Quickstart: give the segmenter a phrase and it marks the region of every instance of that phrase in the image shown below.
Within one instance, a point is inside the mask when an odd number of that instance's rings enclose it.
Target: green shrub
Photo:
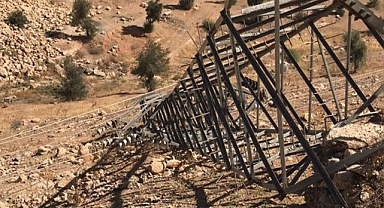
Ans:
[[[180,8],[181,8],[185,10],[190,10],[193,6],[194,4],[194,0],[179,0],[179,4]]]
[[[352,62],[354,67],[354,71],[352,72],[355,72],[360,69],[365,65],[367,57],[367,48],[365,43],[362,39],[360,35],[360,32],[356,30],[352,30],[351,33],[351,47],[350,51],[351,59]],[[344,33],[343,38],[344,43],[347,45],[348,35],[347,33]]]
[[[86,32],[87,37],[93,38],[96,34],[96,33],[98,30],[94,23],[91,19],[86,19],[84,22],[83,20],[82,27]]]
[[[72,11],[71,16],[72,14],[71,26],[81,26],[86,32],[87,37],[93,38],[96,34],[97,30],[97,28],[94,23],[88,16],[91,6],[90,2],[86,0],[75,0],[73,4]]]
[[[154,91],[156,84],[156,80],[154,80],[154,76],[160,73],[167,71],[169,68],[169,60],[167,56],[169,52],[163,49],[160,44],[153,41],[149,40],[146,45],[143,51],[139,53],[136,59],[138,63],[137,68],[133,69],[131,73],[139,76],[142,80],[144,85],[148,91]]]
[[[149,33],[153,32],[154,28],[154,24],[146,21],[144,24],[143,29],[145,33]]]
[[[247,2],[248,6],[252,6],[256,5],[261,4],[265,1],[263,0],[247,0]]]
[[[19,28],[24,28],[25,24],[29,23],[28,22],[28,19],[26,17],[23,13],[22,11],[18,10],[10,13],[6,20],[6,23],[10,25],[14,25],[18,27]]]
[[[86,98],[87,94],[88,94],[85,82],[84,82],[82,74],[83,74],[83,70],[74,63],[71,57],[67,57],[64,62],[64,70],[65,76],[61,81],[61,85],[58,90],[59,95],[66,101],[80,100]]]
[[[14,120],[14,122],[13,120],[10,128],[13,130],[15,130],[19,128],[23,125],[23,121],[19,120]]]
[[[87,48],[88,53],[94,55],[102,54],[104,52],[104,48],[103,47],[102,42],[97,42],[93,41],[88,43],[86,48]]]
[[[255,24],[261,21],[262,21],[263,17],[264,16],[256,16],[254,17],[247,18],[244,20],[244,24],[246,25],[250,25]]]
[[[336,10],[336,14],[340,15],[340,17],[343,17],[345,15],[345,11],[343,7],[338,7]]]
[[[161,12],[162,14],[163,5],[157,0],[156,1],[152,1],[148,2],[148,7],[147,5],[146,12],[147,16],[146,17],[146,21],[152,23],[160,20]]]
[[[88,19],[88,14],[90,10],[91,6],[91,3],[86,0],[75,0],[73,3],[71,16],[72,14],[71,26],[75,26],[82,25],[84,21]]]
[[[208,19],[204,19],[203,22],[203,27],[208,33],[214,26],[215,22],[212,21],[214,20]]]
[[[153,32],[154,27],[153,23],[160,20],[161,12],[162,14],[163,5],[157,0],[156,1],[152,1],[148,2],[148,7],[147,5],[146,12],[147,16],[146,17],[146,21],[143,26],[144,28],[144,32],[149,33]]]
[[[301,55],[297,50],[293,49],[288,49],[289,52],[297,63],[299,63],[301,60]],[[285,54],[285,59],[288,63],[292,63],[292,60],[288,58],[290,57],[287,56],[287,54]]]
[[[305,13],[301,11],[299,12],[298,12],[293,16],[293,20],[298,20],[303,18],[307,15],[303,14]]]
[[[369,8],[375,8],[375,9],[379,8],[379,1],[377,0],[369,0],[369,2],[365,5]]]

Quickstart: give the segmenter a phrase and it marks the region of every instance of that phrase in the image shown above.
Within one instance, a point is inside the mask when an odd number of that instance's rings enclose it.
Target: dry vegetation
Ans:
[[[203,207],[209,206],[226,207],[297,207],[304,204],[304,196],[289,195],[281,202],[276,197],[276,192],[268,191],[254,184],[248,184],[239,176],[227,171],[203,158],[187,151],[173,150],[162,147],[128,147],[123,151],[114,150],[103,155],[91,154],[92,158],[87,158],[90,150],[85,144],[95,139],[92,135],[97,128],[115,115],[116,110],[129,106],[125,100],[146,92],[140,84],[139,78],[130,74],[135,65],[135,58],[149,38],[159,42],[170,51],[170,72],[161,75],[159,88],[175,84],[184,72],[196,50],[195,42],[199,45],[200,41],[199,32],[204,38],[205,32],[201,25],[204,19],[216,19],[224,1],[213,1],[195,0],[196,9],[187,11],[173,8],[178,2],[174,0],[163,0],[162,3],[171,9],[164,10],[172,15],[165,21],[156,22],[154,32],[149,34],[143,34],[141,28],[145,20],[145,10],[141,5],[142,1],[106,0],[92,0],[91,14],[100,31],[92,41],[84,42],[79,36],[84,35],[84,31],[69,26],[68,12],[72,4],[71,0],[38,0],[34,6],[34,1],[4,0],[9,5],[25,9],[28,18],[33,22],[27,26],[26,32],[10,33],[0,22],[0,29],[14,37],[21,34],[26,36],[33,32],[44,38],[44,42],[50,41],[44,56],[53,56],[41,65],[43,69],[29,78],[7,82],[0,79],[0,98],[13,97],[12,102],[1,104],[0,115],[0,194],[0,207],[7,204],[11,207],[27,206],[32,207],[42,205],[47,206],[95,207],[106,206]],[[81,101],[61,102],[52,95],[52,87],[58,84],[63,72],[62,63],[66,55],[73,55],[79,65],[85,68],[85,79],[89,92],[88,98]],[[382,61],[383,50],[371,35],[364,34],[363,39],[369,44],[367,68],[355,74],[356,78],[373,71],[372,76],[359,81],[366,91],[372,92],[375,88],[365,82],[383,83],[384,74]],[[338,54],[345,57],[341,34],[346,29],[347,21],[346,16],[336,23],[333,17],[326,17],[323,22],[335,22],[323,31]],[[39,29],[37,22],[44,11],[33,11],[34,7],[46,7],[58,12],[57,14],[47,13],[45,29],[57,29],[58,38],[46,38],[43,30]],[[295,72],[287,72],[285,86],[291,98],[307,92],[297,80]],[[309,33],[305,30],[301,35],[304,39],[295,37],[291,40],[296,51],[301,54],[309,54]],[[178,167],[167,167],[161,175],[152,174],[149,169],[153,161],[157,160],[165,163],[173,159],[181,161]],[[318,78],[324,75],[321,59],[317,56],[315,73]],[[49,125],[62,122],[64,118],[79,117],[48,132]],[[303,56],[299,64],[307,71],[309,67],[309,56]],[[238,14],[240,9],[246,5],[246,1],[237,1],[232,12]],[[273,67],[273,54],[269,54],[262,58],[269,63],[267,67]],[[361,22],[354,22],[354,30],[367,31]],[[382,96],[374,106],[384,110],[384,104]],[[46,154],[38,155],[39,149],[50,143]],[[336,79],[340,78],[335,66],[331,63],[331,70]],[[66,150],[64,155],[58,156],[59,146]],[[378,15],[384,16],[383,10],[375,9]],[[105,107],[121,101],[123,103],[112,107]],[[246,74],[252,74],[252,69],[245,69]],[[2,53],[13,51],[0,48]],[[5,7],[0,2],[0,11]],[[192,35],[193,40],[189,39],[188,32]]]

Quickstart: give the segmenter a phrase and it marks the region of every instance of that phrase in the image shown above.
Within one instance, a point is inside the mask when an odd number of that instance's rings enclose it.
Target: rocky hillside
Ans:
[[[58,48],[53,46],[55,40],[46,37],[46,33],[50,31],[60,31],[69,23],[70,17],[70,10],[63,4],[50,2],[45,0],[17,0],[13,1],[7,0],[0,2],[0,31],[0,82],[9,81],[13,83],[22,84],[26,81],[26,76],[30,79],[41,77],[48,68],[49,65],[54,65],[55,60],[62,58],[65,54]],[[4,20],[8,17],[9,13],[21,9],[29,21],[25,28],[21,29],[14,26],[7,25]]]

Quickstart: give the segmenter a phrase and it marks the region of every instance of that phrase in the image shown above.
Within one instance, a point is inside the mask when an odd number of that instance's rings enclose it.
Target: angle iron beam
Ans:
[[[281,94],[281,97],[283,101],[283,103],[285,103],[290,111],[293,115],[296,120],[305,132],[309,131],[293,107],[290,103],[285,94]],[[276,81],[275,81],[270,73],[264,64],[259,57],[256,56],[256,60],[259,64],[259,65],[266,75],[270,81],[273,87],[277,86],[276,85]]]
[[[274,17],[273,17],[261,21],[252,25],[246,27],[238,30],[240,33],[248,31],[260,26],[274,21]],[[291,10],[287,12],[282,13],[281,16],[282,18],[287,17],[292,14],[298,11],[301,11],[301,8],[308,6],[316,5],[317,4],[325,1],[327,0],[321,0],[319,1],[310,3],[302,7]],[[257,36],[253,36],[253,37],[249,39],[251,41],[261,37],[263,37],[272,33],[273,33],[273,28],[272,31],[270,31],[264,35],[264,33],[257,34]],[[306,16],[304,19],[300,19],[295,21],[292,23],[290,23],[290,26],[284,26],[283,28],[288,28],[293,25],[291,24],[296,24],[302,21],[307,19],[313,15],[315,14],[311,14],[310,16]],[[221,41],[229,38],[229,34],[222,36],[215,39],[216,43]],[[218,50],[218,52],[221,53],[227,51],[231,49],[230,45]],[[212,57],[212,53],[208,53],[203,55],[203,58],[207,58]],[[211,62],[203,65],[206,67],[214,65],[214,62]],[[225,59],[232,58],[233,56],[231,53],[229,56],[221,59],[222,61]],[[237,55],[241,54],[241,52],[237,52]],[[196,71],[199,68],[195,68]],[[261,44],[259,45],[263,45],[265,44]]]
[[[246,86],[249,90],[251,94],[254,98],[259,106],[260,106],[262,110],[265,114],[270,122],[271,122],[272,126],[276,129],[278,128],[276,123],[275,123],[273,119],[266,109],[263,104],[258,98],[258,97],[255,93],[251,88],[251,87],[248,82],[244,79],[244,76],[241,72],[240,74],[242,79]]]
[[[303,30],[308,27],[308,24],[312,23],[310,22],[315,22],[321,18],[331,13],[339,5],[338,2],[332,4],[325,9],[320,12],[316,13],[311,15],[311,18],[310,18],[302,24],[297,27],[296,26],[296,30],[290,32],[280,37],[280,42],[284,42],[291,38],[295,35],[300,33]],[[272,50],[274,49],[275,39],[272,39],[265,42],[268,44],[272,44],[265,49],[259,52],[257,52],[257,56],[260,57],[261,57],[268,53]]]
[[[207,123],[208,121],[208,124],[211,128],[212,132],[217,139],[219,146],[221,152],[224,157],[224,161],[227,168],[231,168],[231,164],[228,158],[228,157],[224,143],[223,136],[222,138],[221,130],[219,126],[219,122],[216,116],[214,111],[213,112],[213,108],[211,113],[213,117],[213,122],[208,118]],[[192,76],[193,74],[191,68],[187,68],[188,72],[187,72],[191,77],[191,79],[193,86],[197,86],[197,85]],[[206,93],[207,94],[211,95],[210,96],[209,102],[212,102],[212,100],[217,101],[217,97],[215,96],[214,98],[207,90]],[[198,94],[200,100],[204,100],[201,94]],[[205,84],[205,88],[208,84],[211,88],[210,82],[209,82]],[[200,63],[198,59],[197,61],[200,66]],[[213,123],[215,123],[215,127],[214,125]]]
[[[281,43],[281,45],[286,54],[289,58],[296,69],[311,91],[312,93],[318,101],[321,106],[325,112],[330,118],[334,125],[337,121],[336,119],[321,97],[320,95],[305,74],[297,62],[287,48],[284,43]]]
[[[374,29],[368,24],[365,22],[364,22],[367,27],[379,43],[384,50],[384,41],[383,39],[378,32]]]
[[[228,136],[237,155],[237,157],[241,165],[246,178],[250,179],[252,177],[251,176],[246,166],[243,158],[242,157],[239,149],[234,138],[229,125],[226,120],[225,116],[221,110],[220,104],[218,103],[217,99],[213,99],[213,102],[215,106],[217,114],[218,114],[221,121],[227,133],[226,135]],[[216,94],[215,93],[212,87],[206,74],[202,63],[199,54],[196,54],[195,58],[200,67],[200,71],[205,84],[205,86],[209,92],[209,93],[214,94]],[[191,73],[191,70],[188,71]]]
[[[162,105],[163,107],[159,109],[158,113],[160,117],[161,121],[162,119],[163,127],[162,125],[163,129],[167,132],[165,132],[169,140],[177,142],[178,141],[176,137],[173,135],[173,131],[171,129],[170,124],[170,120],[168,119],[167,118],[166,114],[164,112],[164,104]]]
[[[203,125],[201,120],[199,119],[198,118],[197,125],[198,129],[200,130],[202,139],[203,141],[207,140],[207,137],[204,131]],[[190,108],[192,111],[194,115],[196,115],[198,114],[193,106],[193,104],[189,96],[186,96],[187,103],[189,104]],[[216,161],[217,157],[216,159],[214,155],[209,155],[213,161]],[[196,137],[196,142],[199,143],[200,147],[202,148],[201,144],[199,142],[199,137]],[[208,149],[209,153],[213,152],[211,148],[208,145]],[[182,82],[182,86],[185,90],[185,84],[186,83]],[[205,152],[206,148],[205,147],[203,151],[205,155]],[[191,131],[194,131],[192,128]]]
[[[269,93],[278,107],[281,111],[285,119],[290,126],[311,160],[314,166],[319,172],[323,178],[328,188],[335,200],[337,200],[340,205],[346,207],[347,205],[341,194],[332,181],[332,180],[322,164],[319,159],[311,148],[309,144],[304,136],[285,107],[282,101],[280,100],[271,84],[269,83],[267,78],[256,61],[252,54],[248,49],[246,45],[240,36],[230,19],[225,12],[222,11],[221,14],[226,24],[232,33],[250,61],[252,66],[257,72],[263,82]]]
[[[362,160],[368,156],[377,152],[378,151],[383,151],[384,149],[384,141],[379,141],[381,142],[376,143],[369,148],[367,148],[348,157],[343,159],[336,163],[330,165],[326,167],[327,173],[332,174],[338,171],[358,162]],[[322,177],[319,173],[315,173],[315,174],[286,189],[287,193],[296,193],[303,190],[304,189],[310,185],[315,183],[321,180],[323,178]]]
[[[341,127],[346,125],[352,123],[352,121],[358,117],[368,106],[369,105],[376,99],[377,99],[380,94],[384,91],[384,84],[382,84],[374,93],[371,97],[358,108],[354,114],[352,114],[349,118],[344,121],[340,122],[341,123],[336,126]]]
[[[310,23],[310,26],[313,30],[318,38],[326,49],[329,54],[333,59],[337,65],[340,70],[347,79],[349,82],[351,86],[356,92],[362,101],[366,103],[367,99],[362,92],[358,86],[350,75],[345,68],[341,62],[331,48],[325,39],[317,28],[313,23]],[[371,111],[375,111],[375,109],[370,105],[368,105],[368,109]]]
[[[172,110],[178,118],[181,127],[185,135],[185,140],[188,141],[184,143],[187,144],[187,142],[192,150],[196,150],[194,146],[188,133],[188,130],[185,124],[185,122],[186,118],[182,116],[182,114],[180,112],[181,110],[177,103],[178,102],[174,99],[170,99],[171,104],[173,108]]]
[[[181,128],[184,127],[184,123],[179,115],[179,114],[176,113],[174,107],[175,107],[171,101],[172,99],[172,97],[168,97],[165,101],[168,108],[166,109],[171,116],[172,116],[174,121],[173,128],[176,129],[177,135],[179,140],[182,147],[187,147],[187,143],[184,137],[183,136]]]
[[[199,152],[199,153],[203,155],[204,153],[200,144],[198,140],[198,137],[195,132],[193,128],[193,122],[191,118],[191,117],[186,116],[188,115],[188,111],[186,110],[180,97],[179,91],[177,90],[176,89],[176,93],[179,100],[180,105],[179,106],[181,109],[183,113],[186,117],[185,117],[188,124],[190,128],[190,131],[192,135],[192,139],[195,141],[197,148]],[[185,133],[188,134],[188,132]],[[214,159],[213,157],[212,159]]]
[[[167,100],[169,99],[169,97],[163,101],[164,105],[163,110],[165,114],[167,119],[169,122],[169,128],[170,128],[176,142],[182,145],[185,145],[184,139],[181,135],[181,131],[180,133],[177,128],[179,128],[177,124],[174,116],[170,111]]]
[[[306,164],[306,160],[307,161],[309,165],[310,161],[307,156],[305,158],[301,160],[296,164],[292,165],[289,167],[286,168],[288,169],[286,173],[287,175],[288,176],[289,176],[295,172],[296,170],[300,170],[300,166],[301,168],[305,162]],[[280,182],[282,178],[281,175],[281,174],[278,176],[279,180]]]
[[[310,161],[308,157],[306,157],[302,160],[304,161],[305,160],[304,164],[300,167],[297,173],[292,179],[289,184],[291,186],[295,184],[300,178],[301,176],[308,167],[310,163]]]
[[[255,136],[252,126],[253,126],[250,121],[243,109],[230,82],[229,78],[226,73],[224,67],[220,61],[219,62],[219,57],[211,37],[207,37],[208,41],[211,46],[214,56],[217,61],[225,84],[234,101],[238,111],[243,121],[244,127],[245,127],[255,146],[258,151],[259,155],[262,159],[266,168],[267,169],[274,184],[281,195],[284,195],[284,191],[278,182],[277,179],[276,175],[269,164],[265,155],[261,148],[261,147]],[[224,19],[229,18],[227,14],[223,15],[223,11],[222,15]],[[235,34],[239,35],[238,33]]]
[[[225,115],[228,116],[229,119],[236,129],[240,129],[241,128],[237,125],[239,124],[236,124],[235,120],[232,115],[229,111],[229,110],[228,108],[226,108],[222,110],[225,110]],[[217,93],[217,91],[218,91],[216,86],[214,85],[212,85],[215,92]]]
[[[339,0],[337,1],[342,2],[345,6],[344,6],[348,11],[352,13],[357,17],[363,20],[365,24],[369,25],[384,34],[384,20],[380,18],[377,17],[367,6],[356,0]]]

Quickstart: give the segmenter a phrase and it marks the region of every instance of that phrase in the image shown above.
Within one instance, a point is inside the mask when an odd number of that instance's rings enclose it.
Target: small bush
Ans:
[[[369,1],[366,6],[369,8],[373,8],[378,9],[379,7],[379,1],[377,0],[369,0]]]
[[[180,8],[181,8],[185,10],[190,10],[193,6],[194,4],[194,0],[179,0],[179,4]]]
[[[215,22],[212,21],[214,20],[208,19],[204,19],[203,22],[203,27],[208,33],[214,26]]]
[[[23,121],[19,120],[14,120],[12,123],[10,128],[13,130],[15,130],[19,128],[23,125]]]
[[[157,0],[156,1],[152,1],[148,2],[148,7],[147,5],[146,12],[147,16],[146,17],[146,21],[152,23],[160,20],[161,12],[162,14],[163,5]]]
[[[367,57],[367,47],[365,43],[362,39],[360,35],[360,32],[356,30],[352,30],[351,35],[351,50],[350,48],[351,60],[352,62],[354,67],[354,71],[352,72],[355,72],[360,69],[365,65]],[[344,33],[343,38],[344,43],[347,45],[348,35],[347,33]]]
[[[343,17],[345,15],[345,11],[343,7],[340,7],[336,9],[336,14],[340,15],[340,17]]]
[[[88,19],[88,16],[87,16],[89,12],[91,7],[91,3],[86,0],[76,0],[73,2],[72,11],[72,15],[71,26],[75,26],[82,25],[85,20]]]
[[[253,17],[247,18],[245,19],[244,22],[245,25],[250,25],[255,24],[263,20],[261,19],[264,17],[260,16],[255,16],[257,17]]]
[[[22,11],[18,10],[11,13],[10,14],[6,20],[6,23],[10,25],[14,25],[18,27],[19,28],[24,28],[25,24],[27,24],[28,23],[28,19],[26,17],[23,13]]]
[[[306,16],[305,13],[300,11],[301,12],[296,13],[293,17],[293,20],[298,20],[304,18]]]
[[[248,6],[252,6],[256,5],[261,4],[265,1],[263,0],[247,0],[247,2]]]
[[[288,50],[291,55],[292,55],[294,59],[298,64],[301,60],[301,55],[297,50],[293,49],[290,49]],[[285,59],[288,63],[292,63],[292,62],[291,58],[290,60],[287,54],[285,54]]]
[[[144,23],[143,30],[145,33],[149,33],[153,32],[154,28],[154,27],[153,23],[151,23],[147,21]]]
[[[66,101],[80,100],[86,98],[87,94],[88,94],[85,83],[82,76],[83,72],[83,70],[74,63],[71,57],[67,57],[64,62],[64,68],[65,76],[61,81],[61,85],[58,90],[58,94]]]
[[[89,19],[86,19],[82,24],[82,28],[87,31],[86,32],[87,37],[92,38],[96,35],[96,33],[98,30],[93,21]]]
[[[154,76],[160,73],[167,71],[169,68],[169,60],[167,56],[169,52],[162,48],[160,44],[153,41],[149,40],[146,45],[143,51],[139,53],[139,55],[135,58],[138,63],[135,69],[133,69],[131,73],[139,76],[142,80],[144,85],[148,91],[152,91],[155,89],[156,83]]]
[[[87,49],[88,53],[94,55],[102,54],[104,51],[104,49],[102,43],[94,42],[93,41],[89,43]]]

